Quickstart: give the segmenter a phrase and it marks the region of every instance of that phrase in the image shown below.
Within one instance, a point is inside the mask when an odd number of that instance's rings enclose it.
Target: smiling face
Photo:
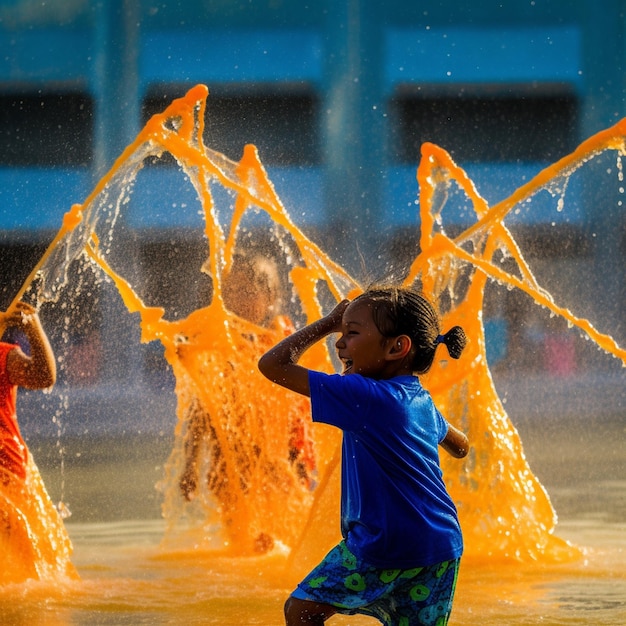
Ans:
[[[380,379],[390,377],[390,367],[398,362],[391,357],[395,339],[384,337],[377,328],[372,316],[372,304],[366,301],[358,301],[349,305],[344,313],[342,323],[342,334],[335,344],[339,357],[344,365],[344,375],[353,374],[360,374],[369,378]]]

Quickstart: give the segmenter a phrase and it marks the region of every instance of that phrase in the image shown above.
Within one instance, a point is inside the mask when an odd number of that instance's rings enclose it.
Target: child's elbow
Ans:
[[[454,437],[446,438],[442,443],[442,445],[449,454],[455,458],[462,459],[468,455],[470,447],[468,438],[463,434],[457,431]]]
[[[461,445],[457,447],[456,453],[454,456],[459,459],[464,458],[468,455],[469,451],[469,442],[467,442],[463,445]]]
[[[56,382],[56,368],[51,368],[38,371],[38,372],[33,375],[31,383],[32,388],[41,389],[47,389],[53,387]]]
[[[456,452],[455,456],[460,459],[465,457],[468,455],[470,448],[469,439],[465,434],[461,433],[461,435],[456,442]]]

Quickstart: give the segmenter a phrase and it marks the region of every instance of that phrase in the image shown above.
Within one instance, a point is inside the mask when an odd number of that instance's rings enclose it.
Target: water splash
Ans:
[[[256,539],[263,534],[290,548],[292,573],[307,569],[337,538],[339,526],[339,435],[321,425],[312,425],[319,482],[314,492],[304,485],[288,462],[290,426],[309,412],[305,401],[273,387],[269,390],[256,370],[256,357],[285,331],[260,327],[234,315],[225,305],[221,288],[245,229],[241,223],[252,213],[269,217],[268,236],[274,240],[289,281],[288,301],[302,320],[315,320],[334,302],[361,290],[356,281],[295,226],[279,199],[253,146],[247,146],[238,164],[203,145],[204,111],[208,90],[200,85],[152,118],[86,200],[66,214],[63,227],[25,285],[40,302],[56,298],[65,283],[71,262],[85,255],[114,282],[129,312],[139,314],[142,342],[160,341],[176,377],[177,413],[176,441],[162,485],[170,546],[217,548],[248,555],[257,551]],[[423,380],[450,421],[467,432],[474,447],[465,462],[443,459],[444,476],[459,508],[468,554],[526,560],[558,560],[575,556],[578,550],[553,535],[556,516],[547,494],[527,464],[520,439],[495,390],[487,362],[482,315],[485,286],[491,280],[528,294],[534,301],[574,325],[605,350],[626,361],[626,354],[608,334],[599,332],[587,320],[555,302],[551,295],[539,285],[504,220],[541,190],[555,191],[561,206],[569,178],[582,164],[609,149],[624,154],[625,121],[583,143],[573,154],[550,166],[502,202],[489,207],[465,172],[439,147],[425,143],[417,176],[420,192],[421,251],[413,260],[404,282],[421,286],[437,304],[446,326],[461,324],[472,339],[461,361],[439,361]],[[142,286],[127,278],[114,250],[136,179],[147,161],[171,153],[195,192],[204,221],[207,255],[205,268],[212,281],[212,302],[180,320],[165,320],[165,307],[147,306],[139,295]],[[182,501],[177,482],[182,470],[189,409],[198,397],[204,406],[226,462],[223,478],[229,488],[219,494],[205,492],[191,504]],[[462,193],[475,214],[475,221],[454,238],[446,234],[445,207],[453,187]],[[321,344],[306,355],[308,365],[332,371],[332,354]],[[501,254],[514,261],[514,269],[508,272],[497,258]]]
[[[0,482],[0,549],[3,559],[3,566],[0,572],[0,585],[23,582],[29,579],[60,583],[78,578],[77,573],[71,562],[72,546],[59,514],[48,495],[36,465],[29,454],[26,469],[26,478],[22,480],[3,471]]]

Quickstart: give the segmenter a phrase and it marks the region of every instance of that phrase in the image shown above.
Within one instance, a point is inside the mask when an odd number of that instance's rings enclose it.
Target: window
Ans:
[[[31,166],[50,167],[58,166],[67,167],[86,167],[91,161],[93,145],[93,102],[87,95],[79,93],[47,93],[45,94],[8,94],[0,95],[0,165],[27,167]]]
[[[276,91],[265,93],[256,90],[243,93],[234,93],[231,88],[221,94],[217,88],[207,97],[204,141],[207,146],[224,154],[235,162],[241,158],[244,146],[251,143],[257,146],[261,160],[264,165],[292,166],[299,165],[309,166],[319,164],[321,152],[318,125],[319,102],[315,96],[307,92],[287,93]],[[148,98],[143,102],[143,124],[152,115],[163,111],[173,98],[182,96],[185,89],[151,88]]]
[[[44,253],[47,246],[45,241],[26,241],[22,242],[5,243],[0,246],[0,265],[4,270],[3,280],[0,289],[0,310],[5,311],[21,288],[38,261]]]
[[[499,162],[540,161],[553,162],[572,151],[577,146],[577,102],[573,95],[540,95],[530,93],[508,96],[460,96],[436,95],[425,97],[415,94],[398,95],[390,104],[395,127],[392,133],[392,157],[395,162],[415,163],[419,156],[420,146],[425,142],[432,142],[447,150],[455,161],[461,164],[472,162]]]

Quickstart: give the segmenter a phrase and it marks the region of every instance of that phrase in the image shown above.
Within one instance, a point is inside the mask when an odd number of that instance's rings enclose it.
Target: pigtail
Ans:
[[[443,335],[438,335],[438,340],[440,336],[441,338],[440,342],[445,344],[448,350],[449,355],[453,358],[456,359],[460,358],[461,354],[467,343],[467,338],[463,329],[458,325],[451,328],[448,332]]]

